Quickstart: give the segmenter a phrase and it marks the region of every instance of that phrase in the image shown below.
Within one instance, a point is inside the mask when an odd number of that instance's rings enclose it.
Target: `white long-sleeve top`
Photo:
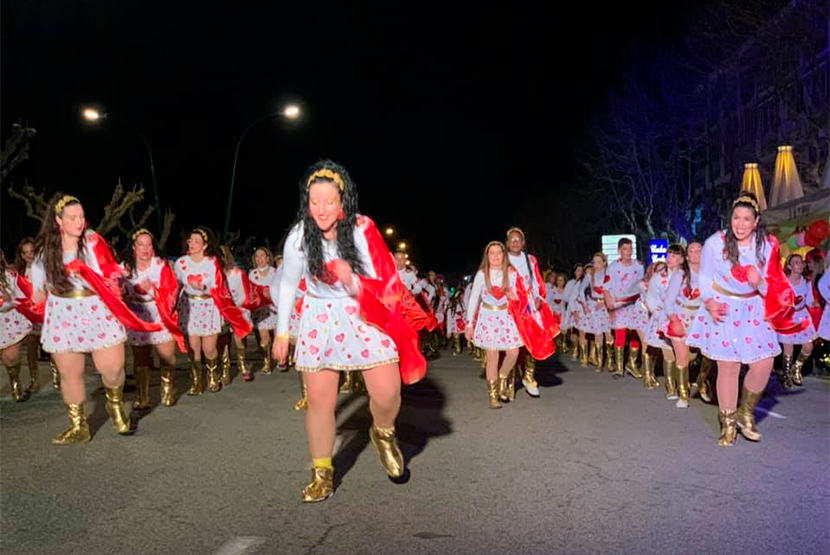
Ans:
[[[818,292],[829,305],[830,303],[830,271],[826,271],[821,277],[817,285]]]
[[[528,298],[534,300],[538,298],[545,299],[540,296],[540,288],[545,286],[537,282],[534,269],[539,270],[534,266],[539,263],[522,252],[517,255],[508,252],[509,263],[515,268],[522,279],[525,287],[528,293]],[[528,266],[528,260],[530,260],[530,266]]]
[[[624,265],[619,259],[609,266],[608,271],[609,281],[605,284],[605,288],[613,297],[618,305],[622,304],[620,300],[636,296],[640,294],[639,285],[644,276],[644,268],[642,263],[638,260],[632,260],[629,265]]]
[[[697,307],[700,303],[698,283],[699,276],[698,272],[690,270],[689,286],[684,287],[684,275],[682,271],[676,271],[671,278],[665,298],[665,308],[667,315],[682,315],[684,311],[684,307]]]
[[[472,320],[476,313],[480,302],[499,307],[506,307],[509,301],[506,295],[500,298],[496,298],[493,294],[492,290],[486,288],[485,276],[483,271],[479,270],[475,276],[469,301],[466,307],[466,320],[468,324],[472,324]],[[490,281],[492,286],[501,286],[503,278],[503,271],[499,269],[490,269]],[[517,272],[509,272],[509,288],[515,288],[517,276]]]
[[[664,274],[663,272],[655,272],[650,279],[646,296],[646,304],[649,312],[653,314],[664,309],[666,294],[672,276],[677,273],[675,269]]]
[[[307,257],[302,248],[304,223],[299,221],[291,230],[286,240],[283,253],[282,276],[280,281],[277,306],[278,317],[277,334],[288,334],[289,322],[296,293],[301,280],[306,277],[307,295],[319,298],[340,298],[357,295],[360,287],[360,276],[355,272],[352,287],[348,290],[338,279],[331,284],[325,283],[310,274],[308,268]],[[372,262],[364,232],[369,222],[361,222],[362,217],[358,217],[358,224],[354,229],[354,240],[364,275],[373,279],[377,276]],[[340,257],[336,242],[322,239],[324,264]]]
[[[233,301],[240,308],[246,299],[246,294],[242,277],[243,271],[237,267],[225,272],[227,285]]]
[[[179,258],[174,265],[174,270],[177,278],[182,287],[182,291],[186,294],[195,296],[208,295],[212,289],[216,286],[216,262],[214,257],[205,257],[197,263],[188,254]]]
[[[125,266],[122,264],[125,274],[121,284],[122,290],[126,300],[134,300],[142,302],[149,302],[155,299],[152,288],[148,291],[141,287],[141,284],[148,281],[158,288],[161,283],[161,274],[167,264],[166,260],[160,257],[153,257],[149,267],[144,270],[140,270],[136,267],[133,271],[132,277],[127,275]]]
[[[724,232],[717,232],[708,238],[703,247],[698,285],[700,290],[701,303],[720,294],[714,289],[715,285],[729,292],[740,295],[753,293],[757,290],[749,282],[741,282],[732,274],[732,264],[724,255]],[[763,247],[764,264],[760,264],[756,255],[756,242],[754,234],[749,245],[738,248],[739,254],[738,262],[742,266],[752,265],[757,269],[762,277],[766,279],[767,269],[772,246],[768,240]],[[764,296],[767,287],[762,283],[760,293]]]
[[[109,279],[112,276],[105,276],[99,265],[93,249],[97,241],[104,241],[104,239],[91,230],[86,230],[85,235],[83,262],[96,273]],[[37,256],[31,267],[31,280],[34,291],[46,292],[47,282],[47,278],[42,258]],[[87,289],[93,290],[92,286],[88,285],[85,280],[78,275],[74,274],[70,274],[68,279],[73,286],[73,290],[78,291]],[[77,258],[77,251],[63,252],[63,265],[68,264]]]
[[[815,302],[812,284],[802,276],[799,284],[794,283],[790,276],[788,280],[795,294],[795,299],[794,310],[797,311],[803,310],[813,305]]]
[[[397,271],[402,282],[407,289],[412,292],[414,287],[417,280],[417,277],[414,272],[406,268]]]

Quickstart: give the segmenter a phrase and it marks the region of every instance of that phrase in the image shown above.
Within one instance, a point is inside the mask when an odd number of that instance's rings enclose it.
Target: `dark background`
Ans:
[[[133,130],[113,119],[94,126],[83,123],[78,111],[89,102],[141,129],[153,149],[162,205],[178,214],[173,234],[202,223],[222,232],[235,146],[246,125],[290,99],[302,102],[304,118],[293,124],[268,119],[251,130],[241,147],[230,228],[277,244],[297,211],[297,183],[307,165],[323,157],[344,163],[358,183],[361,210],[382,225],[394,224],[421,268],[454,274],[474,270],[489,239],[502,239],[508,226],[545,227],[554,237],[562,226],[586,226],[580,241],[569,241],[552,263],[563,266],[590,256],[599,246],[605,199],[585,201],[574,194],[581,187],[575,157],[610,88],[641,54],[672,40],[690,7],[656,3],[584,2],[537,9],[515,3],[459,9],[440,4],[342,2],[340,8],[314,3],[274,3],[271,8],[206,7],[196,2],[70,2],[19,0],[2,3],[2,135],[7,137],[15,121],[37,128],[29,158],[9,179],[19,188],[25,178],[37,189],[65,190],[81,197],[93,223],[98,220],[119,175],[125,187],[141,181],[152,201],[152,186],[146,149]],[[22,204],[2,192],[3,245],[8,254],[22,235],[35,233],[34,221],[21,217]],[[168,250],[176,250],[179,241],[171,239]]]

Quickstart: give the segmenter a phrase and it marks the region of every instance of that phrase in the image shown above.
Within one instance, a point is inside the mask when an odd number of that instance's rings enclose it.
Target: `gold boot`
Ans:
[[[26,392],[30,394],[34,393],[38,388],[39,384],[38,361],[36,357],[31,360],[27,360],[28,369],[29,369],[30,380],[26,388]]]
[[[708,375],[714,365],[714,361],[702,355],[702,359],[699,372],[696,381],[698,392],[702,400],[708,403],[711,402],[711,396],[708,381]]]
[[[208,375],[208,388],[210,392],[215,393],[221,391],[222,385],[219,369],[219,363],[218,359],[206,359],[205,365]]]
[[[356,371],[352,379],[353,384],[352,391],[357,394],[363,394],[368,393],[365,384],[362,372]]]
[[[583,344],[579,343],[579,353],[580,367],[587,368],[589,364],[589,348],[587,344]]]
[[[750,441],[758,441],[762,438],[755,425],[754,409],[762,397],[763,393],[751,392],[744,387],[742,389],[742,400],[736,413],[736,420],[738,428],[743,436]]]
[[[502,407],[499,397],[499,386],[501,381],[501,377],[497,380],[487,380],[489,404],[489,409],[498,409]]]
[[[174,386],[174,367],[170,367],[164,362],[161,369],[161,401],[164,406],[173,406],[176,402]]]
[[[806,354],[802,350],[794,363],[792,367],[792,372],[791,377],[792,383],[799,386],[803,385],[802,367],[809,359],[812,353]]]
[[[624,369],[635,378],[638,379],[642,379],[643,375],[641,371],[637,366],[637,359],[640,353],[640,347],[634,348],[629,346],[628,356],[627,363]]]
[[[253,376],[250,369],[247,367],[246,358],[246,353],[244,345],[242,349],[237,349],[237,363],[238,371],[245,382],[253,381]]]
[[[110,416],[117,433],[124,435],[130,435],[132,431],[129,420],[125,413],[122,400],[123,390],[123,385],[116,387],[105,387],[106,397],[106,409]]]
[[[459,335],[454,333],[453,338],[453,354],[456,355],[460,355],[462,351],[461,346],[461,340]]]
[[[312,468],[312,481],[302,490],[303,502],[310,503],[319,502],[323,501],[334,494],[333,473],[333,468]]]
[[[61,385],[60,374],[52,357],[50,357],[50,367],[52,375],[52,385],[55,390],[60,391],[61,389]]]
[[[202,361],[192,360],[190,362],[191,386],[187,393],[190,396],[198,396],[203,394],[204,390],[203,374],[201,362]]]
[[[369,433],[371,440],[378,452],[381,464],[388,475],[393,478],[399,478],[403,475],[404,469],[404,461],[403,456],[398,446],[394,426],[386,428],[373,424]]]
[[[571,351],[571,361],[576,362],[581,359],[582,350],[582,346],[577,339],[577,341],[574,344]]]
[[[262,347],[264,351],[263,362],[263,366],[260,373],[267,375],[271,374],[273,371],[271,365],[271,356],[270,341],[265,343]]]
[[[526,356],[524,374],[522,378],[522,382],[528,395],[534,398],[540,397],[540,393],[538,387],[538,383],[535,379],[535,370],[536,362],[529,352]]]
[[[221,358],[221,381],[223,386],[227,386],[231,384],[232,380],[231,370],[230,351],[230,346],[228,343],[223,350]]]
[[[624,365],[624,347],[613,347],[614,361],[614,371],[612,375],[615,379],[623,377],[625,372]]]
[[[677,383],[677,389],[678,399],[676,405],[677,408],[689,408],[689,396],[690,391],[688,366],[684,367],[677,365],[676,367]]]
[[[300,379],[301,387],[301,398],[297,401],[293,407],[295,411],[303,410],[307,410],[308,406],[308,400],[307,387],[303,378],[303,374],[299,372],[298,373]]]
[[[588,358],[589,364],[595,366],[596,368],[595,372],[599,373],[602,372],[602,350],[599,344],[595,341],[591,341],[589,349]]]
[[[643,376],[643,384],[646,389],[653,389],[659,387],[659,383],[654,376],[654,358],[649,354],[647,349],[645,349],[642,354],[643,360],[643,367],[644,371]]]
[[[348,394],[352,392],[353,388],[353,377],[351,372],[345,371],[341,373],[341,384],[339,390],[339,394]]]
[[[604,368],[608,373],[613,375],[615,368],[614,342],[605,342],[605,353]]]
[[[506,384],[507,384],[507,399],[511,402],[515,400],[515,396],[517,376],[519,375],[520,369],[518,366],[514,366],[514,367],[509,373]]]
[[[665,379],[665,384],[666,396],[668,400],[674,400],[678,398],[675,377],[675,361],[668,361],[663,358],[663,368]]]
[[[69,429],[57,436],[51,441],[55,445],[67,445],[77,443],[89,442],[91,438],[89,427],[85,415],[84,403],[78,404],[66,404],[68,412],[72,425]]]
[[[723,410],[719,411],[720,433],[718,445],[722,447],[726,447],[734,445],[737,436],[736,419],[736,411],[728,411]]]
[[[145,366],[137,366],[134,370],[134,379],[136,384],[137,396],[133,403],[133,410],[146,410],[152,407],[149,396],[150,378],[150,369]]]
[[[14,365],[7,365],[6,368],[9,378],[13,397],[15,402],[25,402],[28,398],[28,394],[24,392],[20,384],[19,377],[21,366],[21,362],[19,361]]]
[[[782,355],[782,362],[783,368],[774,372],[780,384],[786,389],[790,389],[793,383],[790,376],[791,368],[793,365],[793,355]]]

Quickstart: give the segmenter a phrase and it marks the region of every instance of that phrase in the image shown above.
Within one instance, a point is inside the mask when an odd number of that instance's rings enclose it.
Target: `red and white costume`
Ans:
[[[448,306],[446,314],[447,316],[447,337],[450,337],[454,334],[463,335],[465,330],[466,325],[464,304],[462,299],[458,299],[453,309],[452,302],[451,300]]]
[[[153,332],[138,331],[127,329],[128,342],[133,346],[156,345],[176,340],[182,348],[184,344],[181,332],[178,327],[178,316],[175,311],[178,293],[178,280],[166,260],[155,256],[146,270],[141,271],[135,268],[132,277],[122,265],[125,275],[121,282],[122,294],[127,304],[134,313],[145,322],[162,324],[163,328],[159,331]],[[146,291],[140,285],[148,280],[152,285],[152,290]]]
[[[611,280],[606,275],[604,271],[594,271],[593,280],[589,274],[583,281],[584,287],[580,287],[580,299],[584,304],[584,317],[581,324],[577,326],[580,330],[590,334],[597,335],[612,331],[611,322],[608,312],[605,307],[603,291],[605,286]]]
[[[818,334],[813,324],[808,307],[814,304],[813,289],[812,284],[801,276],[800,283],[795,284],[790,281],[790,284],[795,294],[795,314],[792,319],[796,322],[806,321],[809,323],[804,330],[791,334],[779,334],[778,338],[781,343],[796,345],[802,345],[811,342],[817,338]]]
[[[678,271],[671,277],[665,299],[665,311],[668,319],[677,318],[683,325],[684,334],[680,335],[667,326],[663,328],[664,333],[671,339],[686,338],[688,333],[701,307],[699,283],[699,273],[690,269],[689,283],[685,285],[683,271]]]
[[[503,271],[499,269],[490,269],[490,281],[492,285],[488,290],[486,286],[484,272],[480,269],[474,278],[469,303],[466,308],[467,324],[474,324],[473,338],[473,342],[476,346],[488,350],[505,350],[522,347],[524,344],[515,321],[508,309],[508,300],[506,292],[502,290],[500,285],[503,281]],[[509,287],[515,290],[520,278],[514,268],[508,267]],[[477,312],[478,316],[474,323],[472,318]]]
[[[33,331],[33,322],[17,309],[31,298],[31,286],[25,278],[12,269],[6,269],[5,276],[8,288],[0,298],[0,336],[0,349],[4,349],[21,341]]]
[[[546,290],[546,302],[550,308],[551,312],[560,318],[560,322],[564,322],[566,316],[567,290],[565,287],[560,291],[556,286],[552,286]],[[564,329],[564,324],[562,324],[563,328]]]
[[[247,276],[244,271],[237,267],[230,270],[226,273],[227,284],[229,292],[234,303],[240,310],[245,321],[252,325],[251,311],[244,306],[248,303],[249,293],[251,286]]]
[[[281,271],[270,266],[252,269],[247,276],[253,284],[269,288],[269,289],[278,287]],[[254,311],[252,314],[253,321],[257,328],[261,330],[274,330],[277,326],[277,308],[273,302],[261,308]]]
[[[136,331],[151,332],[161,331],[162,326],[158,323],[148,323],[140,319],[129,309],[120,296],[120,281],[123,275],[121,267],[116,263],[109,246],[103,238],[89,229],[85,234],[84,251],[82,260],[77,257],[77,252],[63,252],[63,261],[73,288],[69,293],[57,293],[49,285],[41,258],[37,258],[32,268],[33,288],[37,291],[45,291],[47,295],[41,340],[44,350],[51,353],[78,352],[85,353],[110,347],[126,341],[125,324]]]
[[[647,311],[640,301],[640,285],[644,277],[644,271],[643,264],[638,260],[631,260],[630,264],[624,265],[620,259],[610,264],[607,273],[609,280],[603,287],[614,297],[614,306],[608,308],[613,329],[627,329],[640,331],[645,333],[649,326],[649,319]]]
[[[646,304],[650,314],[649,326],[646,335],[646,343],[650,346],[662,349],[671,349],[671,343],[665,332],[668,322],[668,317],[666,311],[666,298],[671,278],[678,273],[676,269],[666,272],[654,272],[648,284],[646,295]]]
[[[830,271],[826,271],[819,280],[817,286],[818,291],[825,303],[818,330],[818,336],[824,340],[830,341]]]

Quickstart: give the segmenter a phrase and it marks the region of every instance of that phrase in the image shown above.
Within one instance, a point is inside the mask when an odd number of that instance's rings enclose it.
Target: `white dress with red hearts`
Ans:
[[[794,323],[798,324],[804,321],[808,322],[807,328],[802,331],[792,334],[778,334],[779,342],[784,344],[801,345],[811,342],[817,338],[818,334],[813,324],[812,319],[806,307],[814,305],[813,289],[810,283],[802,277],[799,284],[794,284],[790,279],[790,284],[795,294],[795,303],[794,307],[795,313],[792,318]]]
[[[213,257],[205,257],[197,264],[188,254],[179,258],[174,265],[174,270],[177,278],[182,287],[178,306],[179,322],[182,331],[185,335],[202,336],[218,335],[221,331],[223,322],[219,309],[210,294],[210,290],[216,286],[216,264]]]
[[[32,323],[32,329],[29,333],[32,335],[41,335],[42,326],[42,322]],[[24,277],[31,282],[32,280],[32,266],[31,264],[26,267],[26,269],[24,273]]]
[[[469,303],[466,308],[467,324],[473,324],[473,318],[478,310],[478,316],[474,324],[473,343],[477,346],[486,350],[495,350],[500,351],[523,347],[524,344],[514,320],[508,310],[508,298],[500,286],[503,282],[503,271],[499,269],[490,269],[490,277],[491,287],[487,289],[483,270],[479,270],[474,278]],[[509,267],[508,287],[515,288],[518,275],[515,270]]]
[[[80,297],[60,296],[53,293],[47,280],[41,257],[37,258],[32,266],[32,283],[34,291],[42,291],[47,293],[43,327],[41,333],[41,343],[44,350],[50,353],[65,353],[70,352],[87,353],[124,343],[127,339],[125,327],[94,291],[94,288],[78,275],[70,275],[69,280],[73,286],[73,292]],[[105,240],[90,230],[85,233],[83,262],[95,273],[110,280],[115,276],[104,276],[94,251],[94,244]],[[77,252],[63,252],[63,262],[66,265],[77,258]]]
[[[462,299],[456,299],[455,301],[451,301],[447,311],[447,336],[449,337],[454,334],[463,335],[466,326],[465,315],[465,311]],[[455,307],[451,306],[453,302],[455,302]]]
[[[610,318],[605,306],[603,292],[604,288],[611,281],[604,271],[594,271],[593,281],[591,276],[586,276],[584,283],[590,287],[584,287],[581,293],[581,298],[585,304],[583,323],[579,329],[588,333],[596,335],[602,334],[611,331],[612,327]]]
[[[288,332],[290,318],[301,280],[305,279],[307,289],[301,305],[294,362],[297,370],[303,372],[315,372],[326,369],[342,371],[364,370],[399,362],[398,346],[389,336],[376,327],[370,325],[361,317],[357,296],[360,290],[360,275],[354,272],[352,285],[349,290],[332,274],[327,282],[310,275],[305,251],[302,247],[304,223],[294,225],[285,242],[278,300],[278,335]],[[364,233],[368,222],[359,217],[354,230],[354,241],[362,268],[361,274],[373,279],[377,276],[373,265]],[[332,261],[340,258],[336,242],[323,240],[323,261],[329,266]]]
[[[15,309],[15,299],[25,300],[25,295],[17,285],[17,272],[6,269],[5,276],[7,286],[4,295],[0,295],[0,349],[5,349],[23,340],[28,334],[32,333],[33,325],[26,317]]]
[[[830,271],[825,271],[818,283],[817,286],[819,293],[825,301],[825,304],[819,325],[818,332],[819,337],[824,340],[830,341]]]
[[[691,328],[700,308],[699,272],[690,269],[689,284],[685,283],[683,271],[676,271],[671,277],[665,299],[667,320],[666,324],[662,329],[666,333],[668,324],[668,317],[676,316],[680,319],[687,334]]]
[[[236,267],[226,272],[226,282],[234,304],[239,308],[245,321],[252,324],[252,318],[251,311],[242,306],[246,301],[246,293],[242,275],[244,271]]]
[[[640,285],[644,277],[644,271],[643,264],[638,260],[633,260],[626,266],[618,259],[609,265],[608,272],[609,282],[604,285],[609,292],[614,298],[615,305],[609,313],[613,329],[626,329],[647,332],[649,325],[649,316],[644,306],[640,301]]]
[[[667,273],[661,272],[655,272],[650,279],[647,290],[646,297],[646,304],[650,314],[649,326],[646,335],[646,343],[650,346],[661,349],[671,349],[671,343],[665,332],[668,319],[666,312],[666,296],[672,276],[678,273],[675,269]]]
[[[148,280],[157,288],[161,283],[161,273],[167,263],[163,258],[154,257],[149,267],[141,272],[136,268],[132,276],[127,273],[122,281],[122,293],[124,300],[132,311],[142,320],[152,323],[163,323],[152,290],[146,291],[139,285]],[[155,345],[167,343],[175,339],[165,327],[161,331],[148,333],[134,330],[127,328],[126,331],[129,344],[135,346]]]
[[[567,329],[561,326],[564,321],[566,309],[567,291],[564,287],[561,291],[555,286],[551,286],[547,288],[546,295],[546,301],[553,313],[559,315],[560,319],[560,324],[561,329]]]
[[[739,248],[739,266],[733,270],[731,262],[724,258],[724,232],[717,232],[704,243],[699,279],[700,299],[701,306],[688,332],[687,344],[692,347],[698,347],[705,356],[716,361],[740,362],[746,364],[777,356],[781,351],[776,333],[765,320],[762,295],[746,280],[745,272],[748,265],[754,266],[762,276],[766,278],[766,269],[772,249],[771,243],[767,241],[763,248],[765,262],[761,265],[756,257],[756,244],[754,235],[750,245]],[[705,303],[708,298],[727,305],[726,318],[721,322],[715,322],[705,307]]]
[[[277,326],[277,307],[273,304],[269,304],[252,312],[252,317],[253,321],[257,328],[261,330],[274,330]],[[280,271],[270,266],[252,269],[249,273],[249,278],[252,283],[270,288],[279,283],[280,275]]]

